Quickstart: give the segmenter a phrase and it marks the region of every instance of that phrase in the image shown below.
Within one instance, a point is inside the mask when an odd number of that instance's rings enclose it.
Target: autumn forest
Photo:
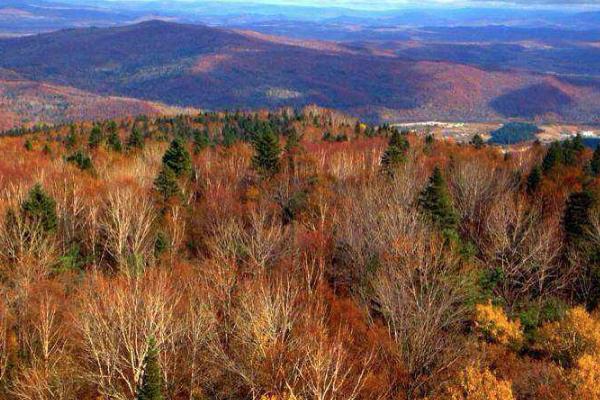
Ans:
[[[477,140],[465,145],[384,125],[375,127],[340,113],[314,107],[254,113],[204,113],[171,117],[143,117],[13,130],[0,139],[0,398],[10,400],[190,399],[322,400],[423,399],[431,400],[600,399],[600,237],[600,151],[586,150],[579,137],[547,147],[538,143],[518,151],[504,151]]]

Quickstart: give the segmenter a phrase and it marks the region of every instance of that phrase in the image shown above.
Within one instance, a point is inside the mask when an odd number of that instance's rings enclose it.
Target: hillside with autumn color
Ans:
[[[215,399],[232,400],[349,400],[598,399],[600,362],[600,150],[587,150],[580,135],[552,144],[503,149],[485,143],[478,134],[463,145],[418,131],[403,132],[387,125],[374,126],[336,111],[310,107],[257,113],[225,112],[90,121],[15,131],[0,138],[0,398],[10,400]]]
[[[124,27],[73,29],[44,34],[0,40],[0,67],[29,80],[70,87],[103,96],[123,96],[172,105],[205,109],[257,109],[265,107],[318,105],[342,110],[372,121],[432,120],[485,121],[519,118],[586,123],[598,122],[597,108],[600,103],[600,87],[591,82],[532,72],[485,69],[476,66],[443,61],[414,61],[402,55],[339,43],[285,38],[251,32],[154,21]]]

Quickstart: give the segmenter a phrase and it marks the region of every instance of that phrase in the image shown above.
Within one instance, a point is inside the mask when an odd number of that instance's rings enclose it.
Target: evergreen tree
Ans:
[[[79,150],[74,153],[67,157],[66,156],[66,161],[75,164],[81,171],[91,170],[93,167],[91,158],[84,152],[81,150]]]
[[[295,129],[292,128],[288,134],[286,143],[284,148],[285,156],[287,160],[290,171],[295,171],[295,160],[301,146],[300,141],[300,137]]]
[[[406,154],[409,148],[409,143],[406,137],[406,135],[394,130],[390,139],[388,147],[382,157],[381,164],[384,171],[391,175],[397,166],[406,161]]]
[[[564,157],[563,150],[561,146],[558,142],[553,142],[548,149],[542,163],[542,169],[544,174],[549,173],[554,167],[563,163]]]
[[[573,138],[562,143],[563,155],[563,160],[564,164],[572,166],[577,164],[579,158],[585,149],[582,137],[578,134]]]
[[[356,137],[360,136],[360,135],[362,131],[361,124],[360,120],[358,120],[355,125],[354,130],[355,135]]]
[[[32,151],[33,149],[33,145],[30,139],[27,139],[24,144],[25,149],[28,151]]]
[[[121,152],[122,150],[122,144],[120,139],[116,131],[110,133],[107,139],[107,143],[110,149],[115,152]]]
[[[76,128],[74,124],[71,124],[69,129],[69,133],[66,138],[65,141],[65,145],[67,149],[71,149],[75,147],[77,144],[77,139]]]
[[[592,193],[587,190],[583,190],[585,191],[572,193],[568,198],[563,219],[563,226],[566,236],[567,242],[574,243],[585,237],[587,230],[590,225],[590,211],[594,203],[594,199]]]
[[[473,146],[477,149],[481,149],[485,144],[482,137],[478,134],[477,134],[471,139],[470,144]]]
[[[30,190],[27,197],[21,205],[21,211],[26,220],[36,223],[39,223],[43,230],[48,233],[56,231],[58,224],[58,220],[56,212],[56,203],[54,199],[45,193],[41,185],[38,183]]]
[[[99,147],[103,139],[103,134],[101,128],[97,125],[93,127],[89,136],[88,145],[90,149],[95,149]]]
[[[531,171],[527,178],[526,189],[528,194],[532,195],[537,191],[541,183],[542,177],[542,171],[540,167],[536,165]]]
[[[238,133],[236,128],[230,124],[226,124],[222,131],[222,142],[225,147],[229,147],[236,143],[238,141],[239,137]]]
[[[254,168],[264,174],[273,174],[278,172],[280,168],[280,157],[281,151],[278,137],[271,130],[266,130],[258,135],[254,141],[253,145],[254,145],[255,154],[252,160]]]
[[[148,345],[148,351],[144,361],[144,371],[140,388],[139,388],[136,400],[164,400],[163,391],[163,380],[158,357],[159,352],[158,351],[155,340],[151,338]]]
[[[424,212],[429,215],[434,223],[443,230],[452,230],[456,229],[458,222],[458,217],[453,207],[451,198],[448,192],[447,185],[439,167],[436,167],[433,172],[426,187],[421,194],[419,201],[419,205]]]
[[[181,138],[176,138],[171,143],[169,147],[166,151],[162,159],[163,165],[171,169],[177,177],[181,177],[190,173],[192,169],[191,157]]]
[[[596,148],[593,154],[593,156],[590,162],[590,168],[592,175],[596,177],[600,176],[600,143]]]
[[[194,131],[193,140],[193,148],[194,154],[198,154],[199,153],[210,145],[210,138],[208,133],[209,132],[205,130],[201,132],[200,130],[196,130]]]
[[[154,186],[155,188],[165,201],[177,196],[180,194],[180,190],[175,172],[167,166],[163,165],[159,173],[154,182]]]
[[[128,148],[133,149],[143,149],[144,147],[144,138],[142,134],[138,128],[134,125],[134,126],[128,139],[127,144]]]

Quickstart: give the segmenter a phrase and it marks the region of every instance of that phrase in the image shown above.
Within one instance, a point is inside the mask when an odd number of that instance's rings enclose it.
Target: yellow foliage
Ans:
[[[574,399],[583,400],[593,400],[600,399],[600,359],[596,356],[586,355],[578,359],[577,366],[572,373],[572,381],[575,386]]]
[[[487,369],[481,369],[475,366],[468,366],[460,375],[459,381],[454,385],[448,388],[448,394],[443,398],[449,400],[514,400],[511,384],[509,381],[498,380],[492,372]]]
[[[283,394],[285,395],[262,395],[259,400],[301,400],[296,397],[296,396],[288,394]]]
[[[475,322],[476,328],[484,334],[490,340],[505,345],[519,345],[522,341],[523,335],[519,321],[510,321],[507,317],[502,308],[494,306],[490,303],[476,305],[475,312]]]
[[[600,349],[600,325],[599,321],[595,319],[582,307],[576,307],[568,311],[564,319],[560,321],[547,324],[541,328],[537,347],[551,355],[555,359],[561,363],[572,364],[585,354],[597,354]]]

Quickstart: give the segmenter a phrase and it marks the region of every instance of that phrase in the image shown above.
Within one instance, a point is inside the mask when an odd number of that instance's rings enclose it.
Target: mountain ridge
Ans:
[[[18,74],[26,79],[72,87],[104,96],[122,96],[186,107],[209,109],[251,109],[314,104],[358,114],[372,120],[400,120],[430,119],[483,121],[513,118],[542,119],[576,122],[597,122],[599,118],[593,110],[600,102],[600,89],[594,85],[565,80],[559,76],[517,71],[492,71],[472,66],[444,61],[413,61],[406,57],[386,54],[381,55],[331,42],[295,40],[207,26],[152,20],[133,25],[111,28],[80,28],[18,38],[0,40],[0,67]],[[527,103],[532,98],[540,105],[528,108],[521,116],[518,112],[519,102]],[[547,95],[570,100],[562,103],[546,99]]]

